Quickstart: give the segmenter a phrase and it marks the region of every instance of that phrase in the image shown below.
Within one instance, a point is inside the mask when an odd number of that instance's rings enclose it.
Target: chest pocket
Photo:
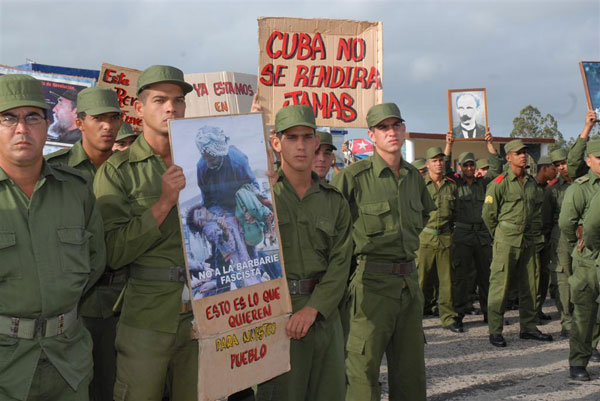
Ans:
[[[449,194],[445,194],[440,196],[440,212],[442,216],[446,217],[450,216],[455,209],[456,196]]]
[[[315,223],[316,231],[313,237],[313,245],[314,249],[319,250],[327,250],[330,246],[333,236],[336,234],[334,221],[330,218],[318,216],[317,215]]]
[[[76,273],[90,273],[89,254],[89,240],[92,236],[92,234],[80,227],[57,228],[58,244],[59,242],[61,267],[63,272]]]
[[[424,224],[423,219],[423,213],[424,207],[419,198],[411,197],[410,200],[410,210],[409,217],[418,232],[423,228]]]
[[[17,248],[16,234],[14,232],[0,231],[0,260],[2,261],[0,264],[0,282],[13,279],[21,279],[20,260]]]
[[[277,221],[281,240],[282,247],[287,248],[291,247],[293,243],[293,231],[291,222],[288,215],[281,213],[279,213]]]
[[[364,204],[360,206],[365,232],[368,235],[375,235],[382,234],[386,229],[386,220],[388,220],[388,225],[391,221],[391,209],[388,201],[382,201],[384,202],[379,202]]]

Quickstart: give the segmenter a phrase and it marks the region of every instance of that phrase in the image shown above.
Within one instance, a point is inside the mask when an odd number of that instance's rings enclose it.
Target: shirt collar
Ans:
[[[71,157],[74,163],[74,166],[76,166],[87,160],[91,162],[91,161],[83,148],[81,139],[80,141],[79,139],[73,146],[70,150],[70,152],[72,156]]]
[[[136,162],[144,160],[153,156],[154,153],[142,132],[139,136],[129,148],[129,161]]]
[[[50,175],[61,181],[65,181],[67,179],[62,172],[57,170],[47,163],[45,158],[42,163],[42,169],[40,174],[40,178],[44,177],[44,178]],[[10,178],[1,167],[0,170],[0,182],[6,180],[10,180]]]
[[[387,169],[393,174],[395,173],[392,170],[378,153],[377,151],[374,151],[372,156],[370,158],[374,171],[377,176],[381,176],[382,172]],[[400,176],[404,176],[408,174],[409,168],[409,164],[402,157],[400,164],[400,168],[399,170]]]

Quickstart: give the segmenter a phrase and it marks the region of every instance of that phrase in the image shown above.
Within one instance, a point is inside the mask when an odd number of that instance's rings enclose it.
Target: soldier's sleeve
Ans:
[[[313,291],[307,304],[308,305],[318,310],[323,317],[328,318],[334,310],[336,310],[343,296],[349,275],[350,263],[353,251],[353,246],[351,228],[351,218],[348,204],[344,199],[340,199],[339,206],[339,211],[335,225],[335,235],[332,242],[332,246],[329,252],[329,257],[327,270]]]
[[[89,240],[89,253],[91,272],[89,280],[84,291],[84,292],[91,288],[104,272],[106,264],[106,251],[104,235],[103,221],[94,195],[92,191],[87,190],[88,198],[86,201],[86,231],[92,234]]]
[[[583,222],[584,232],[584,241],[587,247],[595,251],[600,250],[600,197],[598,192],[593,198],[588,209],[588,212]]]
[[[449,177],[453,177],[455,173],[452,168],[451,159],[452,161],[452,154],[448,155],[444,155],[444,175]]]
[[[494,181],[488,185],[484,202],[482,210],[482,218],[490,233],[494,238],[495,230],[498,224],[498,217],[501,198],[500,193],[501,188],[501,184]]]
[[[573,184],[568,187],[565,194],[561,208],[561,211],[559,217],[559,226],[562,232],[570,243],[573,244],[577,242],[576,231],[585,207],[585,200],[579,184]]]
[[[556,208],[556,200],[552,188],[547,188],[544,192],[544,194],[541,213],[542,217],[542,231],[546,240],[549,240],[551,232],[554,225],[554,216]]]
[[[436,210],[437,208],[425,184],[425,180],[419,179],[415,181],[419,187],[416,193],[420,193],[421,200],[423,207],[423,222],[428,222],[430,213]]]
[[[104,222],[105,238],[107,250],[107,265],[113,269],[118,269],[131,263],[153,246],[161,237],[161,232],[152,214],[151,207],[138,216],[133,215],[127,194],[122,185],[118,170],[107,162],[99,168],[94,181],[94,191],[96,195],[98,206]]]
[[[485,183],[487,184],[501,174],[502,170],[503,164],[502,158],[497,154],[491,154],[488,160],[489,164],[489,167],[487,172],[483,178]]]
[[[569,150],[567,160],[568,175],[573,179],[575,179],[586,174],[589,168],[585,162],[584,158],[585,150],[587,143],[587,139],[578,137],[571,149]]]

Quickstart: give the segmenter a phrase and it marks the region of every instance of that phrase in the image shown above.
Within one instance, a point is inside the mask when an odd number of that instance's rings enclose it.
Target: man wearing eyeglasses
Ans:
[[[509,166],[505,174],[500,175],[488,185],[482,213],[482,217],[494,240],[488,301],[489,342],[496,347],[506,347],[506,342],[502,334],[507,290],[507,285],[515,274],[519,290],[520,338],[542,341],[552,341],[552,336],[538,330],[536,324],[536,300],[539,277],[539,260],[536,248],[543,243],[541,213],[543,190],[538,186],[534,177],[526,173],[527,159],[527,148],[520,139],[509,141],[505,146],[506,156]]]
[[[76,170],[63,166],[51,166],[44,161],[42,154],[49,124],[46,118],[48,107],[44,99],[41,82],[26,75],[5,75],[0,78],[0,206],[0,316],[0,398],[4,401],[29,400],[88,400],[88,385],[92,376],[92,343],[90,335],[78,318],[77,306],[84,293],[93,285],[103,272],[106,260],[102,221],[93,195],[85,178]]]
[[[334,176],[332,184],[339,188],[349,203],[353,224],[354,255],[357,259],[357,267],[351,277],[349,288],[350,301],[349,330],[346,346],[347,401],[379,400],[381,395],[379,372],[384,352],[387,356],[390,400],[425,401],[426,395],[422,320],[423,314],[423,296],[419,287],[415,260],[419,246],[419,236],[435,205],[418,170],[402,158],[401,149],[407,131],[399,109],[393,102],[372,106],[367,115],[368,135],[375,146],[373,156],[350,165]]]

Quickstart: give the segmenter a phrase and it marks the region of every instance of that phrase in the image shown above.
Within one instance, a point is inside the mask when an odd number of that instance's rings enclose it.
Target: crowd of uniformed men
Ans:
[[[284,330],[291,339],[291,371],[270,381],[230,396],[229,400],[380,400],[379,368],[386,353],[390,400],[416,401],[426,399],[423,314],[438,314],[443,326],[461,336],[464,315],[480,313],[473,306],[475,293],[493,346],[506,347],[502,333],[505,309],[518,303],[521,339],[552,341],[552,337],[537,330],[537,323],[549,318],[541,309],[550,286],[561,315],[562,333],[570,342],[570,377],[588,381],[587,362],[598,361],[598,325],[600,229],[600,145],[600,140],[587,140],[596,121],[594,111],[586,115],[585,128],[570,151],[559,149],[537,160],[537,177],[528,174],[527,146],[519,139],[505,143],[506,165],[499,156],[490,132],[485,133],[490,160],[476,160],[470,151],[458,155],[456,173],[452,169],[452,132],[447,133],[445,149],[434,147],[411,165],[400,154],[407,126],[395,103],[372,106],[367,115],[368,135],[376,148],[372,156],[335,171],[330,184],[326,179],[335,159],[331,134],[317,131],[312,108],[292,105],[278,111],[270,144],[279,161],[272,180],[287,276],[290,283],[293,312]],[[136,111],[143,122],[143,132],[136,140],[130,128],[122,124],[118,99],[113,91],[97,87],[83,90],[77,95],[77,125],[83,136],[72,148],[42,157],[48,125],[48,110],[39,81],[26,75],[0,76],[0,400],[157,400],[188,401],[196,399],[198,343],[193,337],[189,290],[184,283],[184,255],[176,205],[179,193],[186,185],[182,169],[173,164],[166,121],[185,116],[185,95],[192,90],[177,67],[151,66],[138,79]],[[112,151],[117,138],[120,152]]]

